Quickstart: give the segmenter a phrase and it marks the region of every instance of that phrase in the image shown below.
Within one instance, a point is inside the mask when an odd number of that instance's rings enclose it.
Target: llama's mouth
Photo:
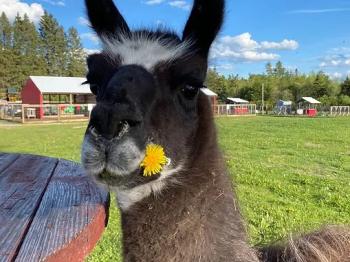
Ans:
[[[110,139],[101,134],[100,130],[91,125],[89,127],[85,136],[82,148],[82,163],[86,172],[96,179],[99,182],[106,184],[118,184],[130,178],[139,176],[142,170],[140,165],[145,156],[145,149],[146,141],[142,123],[137,121],[125,120],[121,120],[118,124],[117,130]]]

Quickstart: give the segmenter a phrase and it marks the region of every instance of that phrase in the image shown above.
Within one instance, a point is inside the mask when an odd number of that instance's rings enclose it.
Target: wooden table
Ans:
[[[108,193],[98,188],[84,172],[79,164],[69,161],[31,155],[5,154],[0,153],[0,262],[9,261],[21,261],[25,262],[38,261],[49,261],[66,262],[83,261],[96,244],[105,227],[107,220],[109,197]]]

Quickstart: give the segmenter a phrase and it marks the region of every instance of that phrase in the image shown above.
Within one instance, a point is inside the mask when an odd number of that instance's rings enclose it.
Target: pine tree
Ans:
[[[275,66],[275,69],[274,70],[277,77],[280,78],[284,76],[285,76],[286,72],[286,70],[283,65],[281,61],[278,61]]]
[[[267,75],[270,76],[274,75],[273,74],[273,68],[271,63],[269,62],[268,62],[265,67]]]
[[[319,73],[318,72],[312,86],[312,96],[319,98],[328,95],[330,95],[328,91],[331,85],[331,82],[328,76],[324,74],[321,70]]]
[[[0,47],[2,50],[11,48],[12,31],[12,27],[5,13],[3,11],[0,17]]]
[[[67,39],[68,45],[68,62],[67,73],[68,75],[73,77],[84,76],[86,72],[85,60],[86,56],[81,43],[81,40],[77,31],[74,27],[70,27],[68,31],[68,35]]]
[[[25,13],[23,20],[23,26],[22,31],[23,29],[24,47],[24,53],[27,55],[31,56],[35,56],[38,54],[39,48],[39,36],[36,30],[34,23],[31,22],[26,14]]]
[[[348,75],[345,80],[341,85],[341,95],[343,95],[350,96],[350,79]]]
[[[23,52],[22,51],[22,47],[24,46],[23,30],[23,22],[21,17],[18,12],[13,23],[13,41],[12,46],[13,50],[19,53]]]
[[[63,28],[59,25],[57,21],[52,15],[45,11],[45,12],[40,21],[39,28],[40,35],[42,46],[42,52],[47,65],[47,75],[61,76],[65,75],[67,67],[67,43]]]

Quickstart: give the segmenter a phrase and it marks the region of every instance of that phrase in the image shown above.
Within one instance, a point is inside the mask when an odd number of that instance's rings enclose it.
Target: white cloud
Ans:
[[[22,2],[19,0],[0,0],[0,13],[5,12],[5,13],[11,22],[13,22],[17,14],[18,13],[21,17],[25,14],[27,14],[30,20],[34,22],[35,23],[39,23],[40,19],[44,14],[44,10],[41,4],[35,3],[29,4]]]
[[[85,18],[83,17],[79,17],[78,19],[78,23],[81,25],[86,26],[90,26],[90,22]]]
[[[49,4],[55,6],[63,6],[61,7],[65,6],[65,2],[63,1],[46,0],[41,0],[41,1]]]
[[[99,39],[97,35],[93,33],[83,33],[82,35],[81,33],[81,38],[84,39],[90,40],[91,41],[96,45],[100,44],[99,43]]]
[[[336,54],[328,55],[322,58],[320,64],[318,65],[322,68],[347,67],[347,69],[350,65],[350,53],[348,52],[344,52]]]
[[[162,3],[166,0],[150,0],[143,2],[148,5],[157,5]]]
[[[288,40],[286,39],[280,42],[267,42],[269,41],[258,42],[252,38],[252,35],[248,32],[235,36],[224,36],[218,39],[214,44],[211,51],[211,59],[218,59],[233,60],[245,62],[270,61],[279,59],[281,55],[274,53],[266,51],[268,50],[294,50],[298,48],[299,44],[294,40]]]
[[[261,42],[261,48],[264,49],[284,50],[294,50],[298,49],[299,45],[297,41],[284,39],[283,41],[279,42],[269,42],[265,41]]]
[[[345,46],[343,47],[331,48],[331,49],[327,51],[325,55],[323,57],[319,58],[319,68],[317,69],[327,72],[327,76],[328,74],[332,79],[336,80],[340,80],[345,78],[346,76],[350,75],[350,47]]]
[[[294,10],[287,13],[291,14],[317,14],[326,13],[343,12],[350,11],[350,8],[332,8],[328,9],[310,9]]]
[[[185,10],[189,10],[191,9],[191,5],[186,2],[187,1],[181,0],[178,0],[174,1],[170,1],[169,4],[170,6],[178,8]]]
[[[90,49],[84,48],[84,52],[88,55],[90,55],[95,53],[99,53],[102,51],[98,49]]]
[[[211,65],[210,67],[211,69],[215,69],[221,71],[232,71],[234,69],[234,65],[231,63],[223,63],[225,64]]]

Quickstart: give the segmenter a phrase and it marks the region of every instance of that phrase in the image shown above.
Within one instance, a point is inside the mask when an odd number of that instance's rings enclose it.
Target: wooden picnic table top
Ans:
[[[83,261],[96,244],[102,233],[107,222],[109,195],[94,184],[90,177],[86,175],[79,164],[64,160],[38,156],[18,154],[8,154],[0,153],[0,262],[15,261],[31,262],[38,261],[50,261],[68,262]]]

